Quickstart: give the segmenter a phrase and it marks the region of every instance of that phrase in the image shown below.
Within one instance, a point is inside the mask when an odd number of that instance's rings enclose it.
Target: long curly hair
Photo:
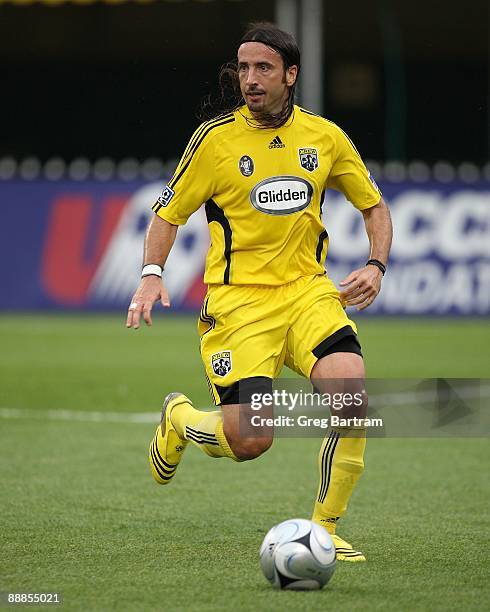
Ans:
[[[292,35],[282,30],[272,23],[267,22],[251,23],[240,41],[239,45],[248,42],[260,42],[275,50],[280,54],[283,61],[285,71],[292,66],[297,66],[297,75],[295,83],[289,89],[288,96],[283,107],[279,113],[255,113],[255,119],[246,119],[250,124],[258,128],[277,128],[284,124],[289,118],[293,112],[297,79],[300,71],[300,52],[296,42]],[[198,116],[200,120],[208,120],[234,111],[245,104],[240,88],[237,64],[233,62],[228,62],[221,67],[218,80],[219,89],[218,93],[208,95],[202,101]]]

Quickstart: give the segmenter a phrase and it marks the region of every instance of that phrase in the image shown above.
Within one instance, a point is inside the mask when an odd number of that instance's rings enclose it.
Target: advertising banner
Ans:
[[[468,185],[461,183],[442,184],[438,183],[382,183],[381,188],[391,210],[394,232],[389,264],[380,295],[366,312],[370,314],[417,315],[490,315],[490,190],[488,184]],[[334,281],[341,281],[351,270],[365,263],[368,245],[362,217],[340,194],[328,192],[325,209],[325,222],[331,238],[327,259],[328,273]]]
[[[0,232],[0,310],[68,309],[73,310],[125,310],[139,281],[145,230],[152,215],[151,206],[162,192],[163,183],[74,181],[6,181],[0,184],[2,220]],[[366,314],[400,315],[490,315],[490,190],[488,184],[440,183],[380,183],[391,209],[394,227],[394,240],[389,266],[380,295]],[[205,214],[202,207],[179,229],[176,242],[166,266],[165,277],[174,310],[195,310],[200,307],[205,291],[202,278],[209,237]],[[339,193],[328,191],[323,207],[324,220],[329,236],[327,272],[337,283],[352,270],[363,265],[368,257],[368,243],[361,214]]]

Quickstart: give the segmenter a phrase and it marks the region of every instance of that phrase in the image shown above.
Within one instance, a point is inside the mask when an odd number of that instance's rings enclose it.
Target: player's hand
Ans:
[[[357,311],[365,309],[373,302],[381,289],[382,273],[375,265],[368,265],[360,269],[355,270],[339,283],[342,288],[340,292],[340,299],[345,306],[350,306],[357,305]]]
[[[148,326],[152,325],[151,311],[155,302],[159,300],[164,308],[170,307],[170,302],[168,294],[161,278],[151,275],[142,279],[140,285],[137,290],[132,299],[128,311],[126,326],[128,328],[138,329],[140,325],[141,314],[145,322]]]

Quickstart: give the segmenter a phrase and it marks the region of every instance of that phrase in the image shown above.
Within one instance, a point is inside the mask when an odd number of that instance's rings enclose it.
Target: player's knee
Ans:
[[[271,446],[273,442],[273,437],[261,437],[259,438],[248,438],[242,439],[238,438],[230,440],[229,441],[230,446],[237,458],[242,461],[255,459],[268,450]]]
[[[363,381],[354,380],[345,385],[345,390],[341,395],[340,399],[339,416],[349,419],[352,418],[358,418],[362,419],[366,418],[368,409],[368,396]]]

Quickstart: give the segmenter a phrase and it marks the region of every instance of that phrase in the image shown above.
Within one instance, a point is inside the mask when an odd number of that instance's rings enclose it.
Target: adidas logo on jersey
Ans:
[[[285,146],[278,135],[270,142],[269,147],[269,149],[280,148],[285,148]]]

